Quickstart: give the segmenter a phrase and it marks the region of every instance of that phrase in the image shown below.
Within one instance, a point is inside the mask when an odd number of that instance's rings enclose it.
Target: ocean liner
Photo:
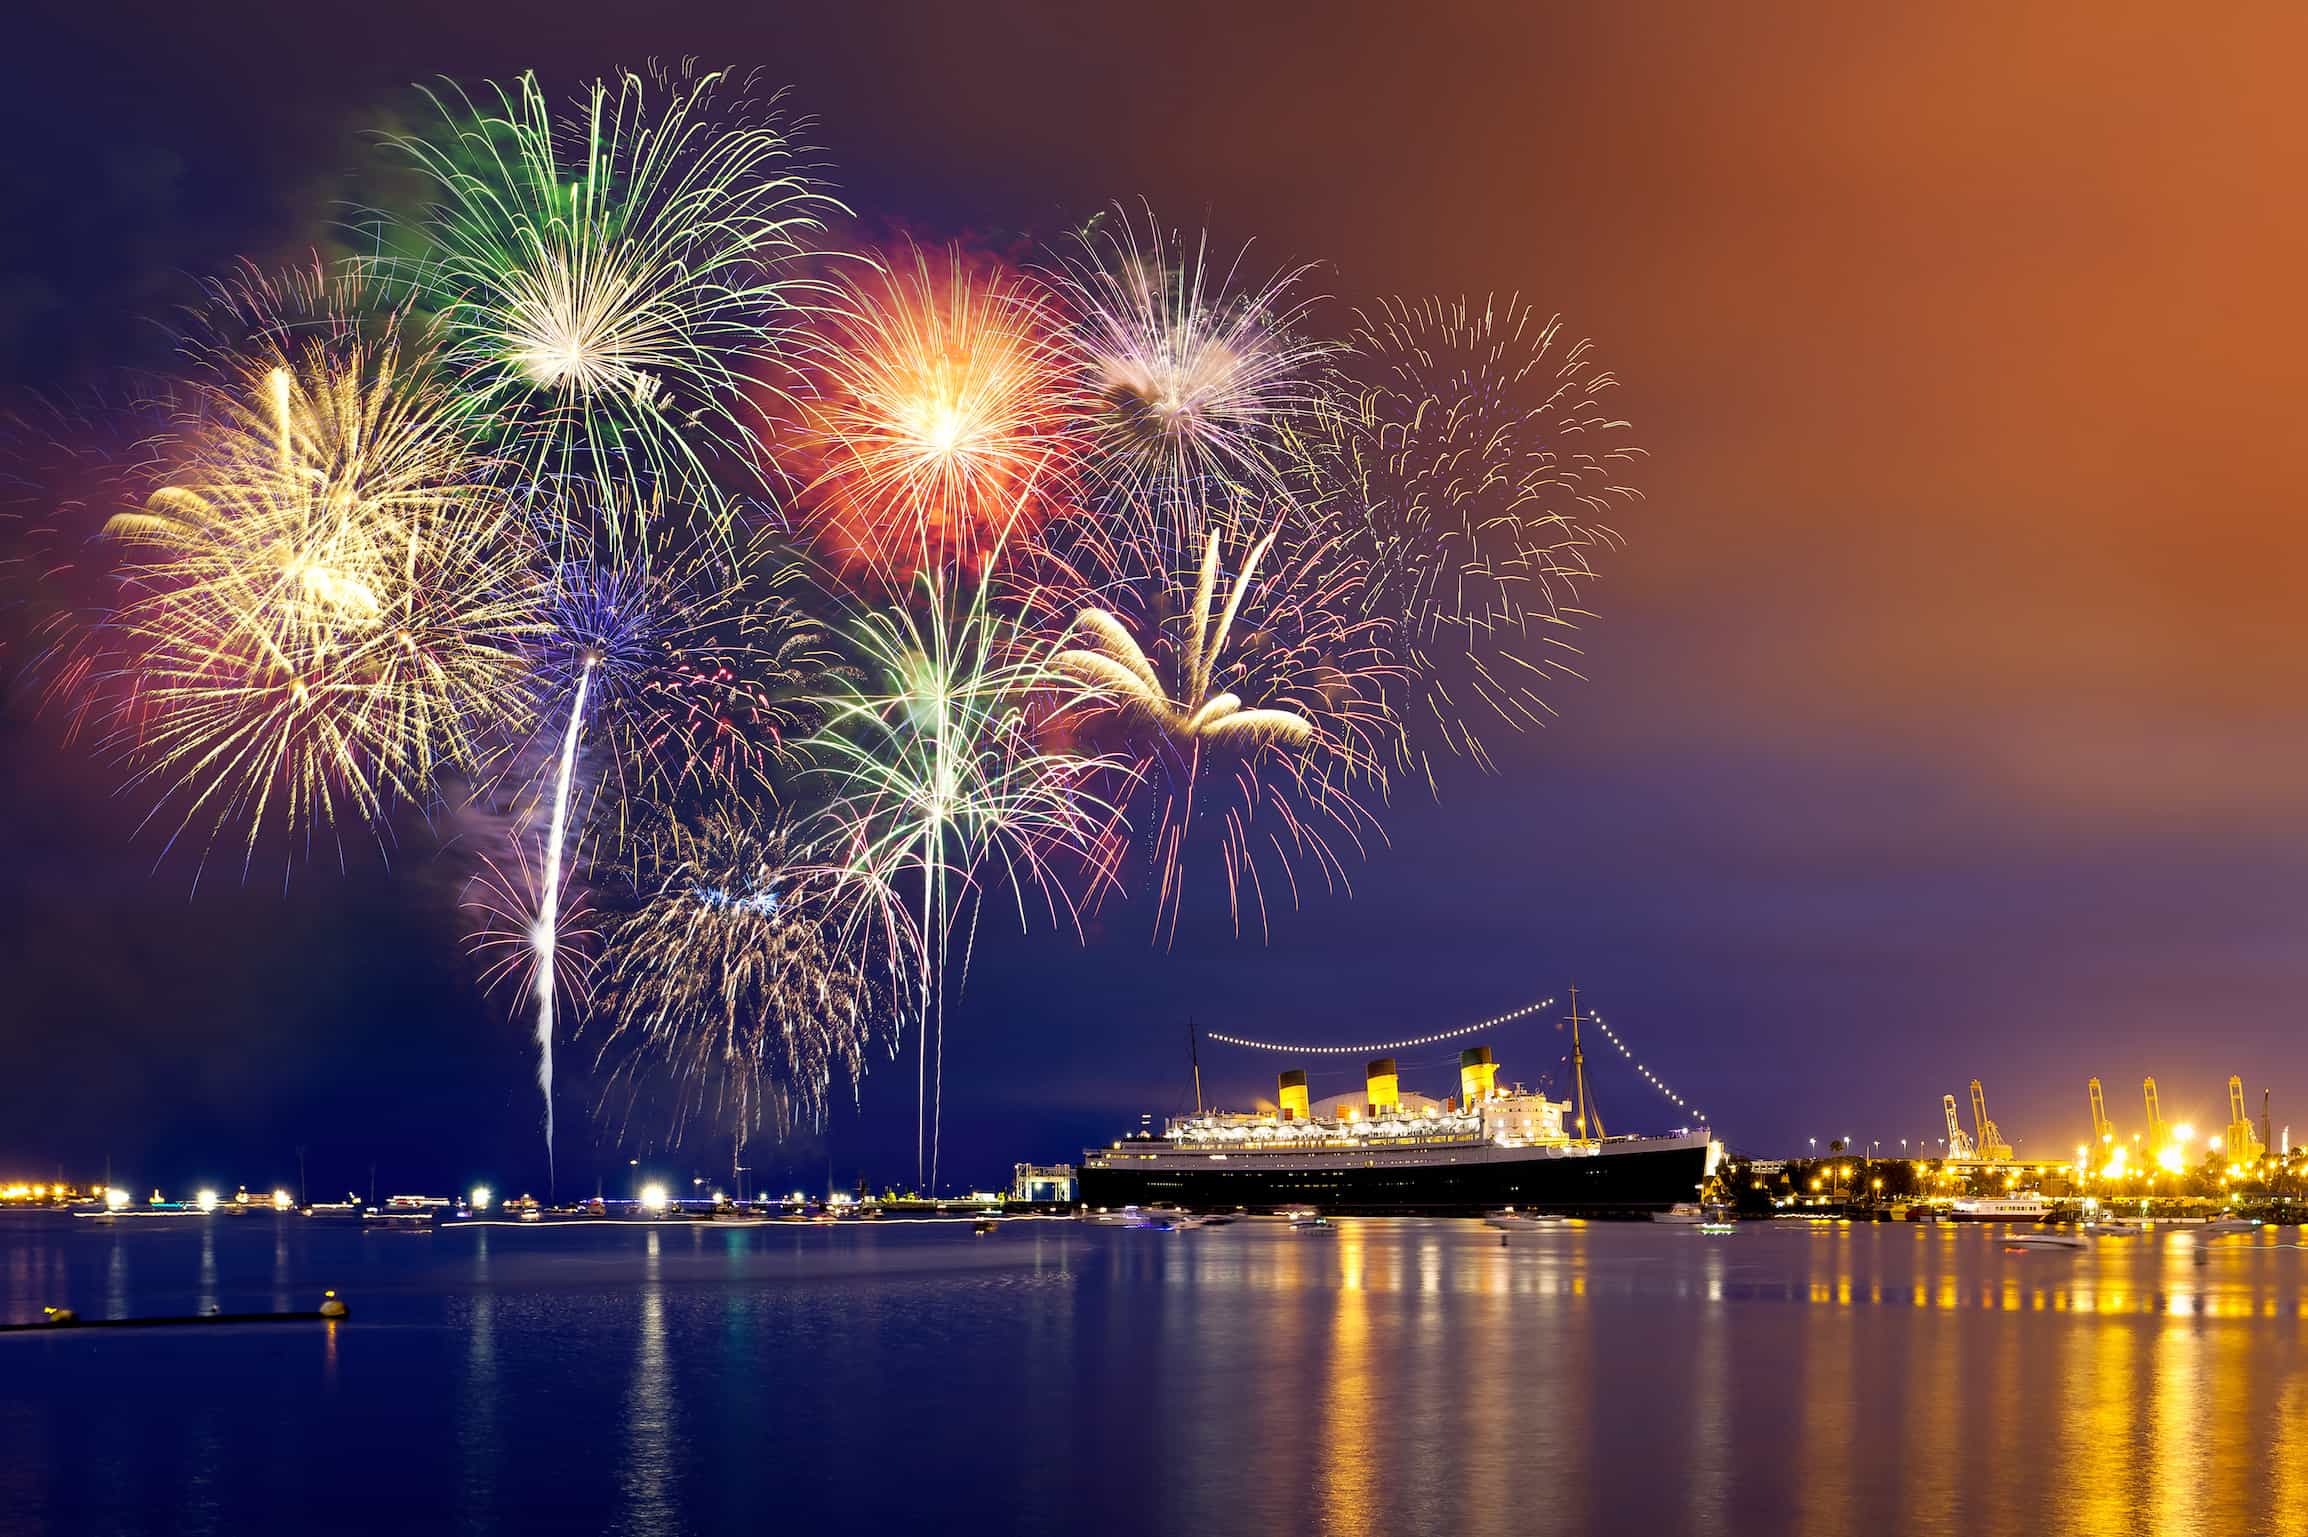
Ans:
[[[1304,1070],[1280,1074],[1275,1108],[1251,1113],[1205,1112],[1169,1119],[1161,1136],[1143,1133],[1086,1151],[1078,1172],[1080,1201],[1093,1210],[1168,1204],[1187,1209],[1268,1211],[1309,1207],[1328,1213],[1448,1215],[1512,1209],[1580,1215],[1637,1215],[1703,1199],[1721,1160],[1721,1147],[1705,1127],[1658,1136],[1591,1136],[1582,1054],[1574,1044],[1575,1102],[1499,1084],[1491,1049],[1477,1045],[1461,1052],[1459,1094],[1441,1101],[1401,1090],[1394,1058],[1369,1060],[1363,1090],[1310,1104]]]

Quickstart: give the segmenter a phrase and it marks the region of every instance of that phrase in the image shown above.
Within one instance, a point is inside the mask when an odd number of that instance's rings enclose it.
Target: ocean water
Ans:
[[[415,1236],[268,1216],[100,1224],[49,1216],[0,1218],[0,1319],[22,1322],[63,1301],[90,1317],[311,1307],[332,1286],[354,1309],[349,1322],[0,1335],[0,1533],[921,1532],[1958,1534],[2308,1532],[2308,1254],[2291,1228],[2205,1242],[2185,1233],[2104,1241],[2085,1254],[2006,1251],[1992,1231],[1900,1225],[1751,1224],[1727,1238],[1645,1223],[1580,1225],[1510,1237],[1469,1222],[1347,1219],[1325,1234],[1254,1221],[1176,1234],[1027,1221],[979,1238],[965,1225],[488,1227]]]

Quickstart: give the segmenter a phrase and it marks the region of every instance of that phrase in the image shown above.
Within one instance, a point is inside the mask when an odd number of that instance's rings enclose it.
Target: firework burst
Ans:
[[[885,936],[898,932],[889,912],[910,898],[919,905],[913,926],[919,1034],[918,1176],[935,1185],[938,1132],[930,1063],[942,1074],[942,1021],[951,934],[965,908],[974,920],[988,891],[1006,887],[1024,924],[1029,893],[1039,894],[1051,921],[1077,922],[1081,902],[1073,883],[1097,876],[1087,852],[1115,813],[1097,788],[1113,766],[1097,759],[1040,745],[1040,726],[1080,691],[1053,667],[1050,647],[995,597],[990,582],[935,569],[918,576],[914,604],[868,610],[851,633],[863,680],[829,699],[825,730],[812,742],[832,793],[811,841],[827,850],[854,893],[852,926],[874,923]]]
[[[803,570],[772,538],[713,511],[667,512],[658,500],[618,500],[548,515],[547,526],[564,533],[590,525],[596,532],[569,540],[549,576],[550,606],[546,634],[536,648],[530,688],[548,709],[590,678],[587,741],[590,756],[601,762],[594,793],[611,792],[620,805],[645,806],[718,791],[746,797],[761,792],[817,723],[817,701],[840,666],[828,636],[797,604]],[[717,526],[737,530],[735,544],[706,531]],[[598,532],[612,525],[635,531],[622,539]]]
[[[1254,285],[1241,281],[1246,248],[1222,266],[1211,258],[1207,233],[1188,238],[1164,230],[1146,208],[1143,228],[1119,207],[1080,233],[1058,276],[1074,320],[1071,336],[1084,391],[1093,403],[1087,471],[1124,508],[1208,482],[1240,489],[1269,487],[1277,481],[1276,442],[1286,422],[1317,405],[1314,367],[1331,348],[1295,332],[1308,301],[1297,294],[1309,268],[1290,269]]]
[[[135,697],[122,636],[113,621],[124,595],[118,545],[103,534],[115,513],[142,506],[169,471],[164,445],[194,407],[182,385],[164,378],[126,377],[110,386],[75,396],[30,401],[0,416],[0,657],[9,657],[47,716],[60,723],[63,741],[105,740],[122,727]]]
[[[936,258],[914,246],[881,270],[845,274],[808,347],[813,388],[786,448],[808,516],[837,559],[903,580],[939,564],[979,562],[1008,538],[1029,533],[1062,496],[1077,412],[1055,314],[1035,280],[954,247]]]
[[[638,906],[612,924],[600,1002],[611,1023],[603,1053],[620,1058],[611,1078],[637,1096],[659,1079],[670,1087],[669,1117],[675,1141],[692,1120],[713,1121],[742,1140],[765,1127],[781,1136],[797,1123],[821,1124],[840,1081],[854,1093],[872,1043],[889,1026],[888,948],[861,941],[850,924],[843,875],[815,860],[786,822],[761,823],[742,810],[718,808],[651,839],[638,865]]]
[[[1378,625],[1358,616],[1360,566],[1324,529],[1310,525],[1292,508],[1188,498],[1166,504],[1169,516],[1147,519],[1156,534],[1104,550],[1115,561],[1096,593],[1106,600],[1072,614],[1071,644],[1052,665],[1084,690],[1071,715],[1089,743],[1107,746],[1133,764],[1129,792],[1152,805],[1139,822],[1154,873],[1156,935],[1173,936],[1184,891],[1185,866],[1200,823],[1214,823],[1217,857],[1235,922],[1253,914],[1264,930],[1270,872],[1297,898],[1300,867],[1311,865],[1327,886],[1345,886],[1347,855],[1359,855],[1377,828],[1359,792],[1381,790],[1395,727],[1384,697],[1393,670]]]
[[[1541,319],[1527,304],[1429,300],[1416,305],[1394,300],[1361,317],[1352,339],[1352,371],[1310,439],[1311,461],[1343,540],[1366,564],[1365,611],[1386,621],[1405,667],[1405,718],[1414,744],[1428,744],[1488,766],[1485,732],[1544,724],[1548,685],[1578,675],[1570,635],[1582,617],[1594,550],[1615,548],[1620,539],[1606,519],[1639,495],[1618,478],[1642,452],[1623,441],[1628,426],[1598,404],[1618,380],[1596,366],[1590,342],[1566,340],[1559,319]]]
[[[503,858],[483,853],[465,886],[462,904],[469,920],[465,941],[467,952],[481,963],[480,982],[486,991],[503,991],[526,1001],[550,992],[561,1010],[575,1014],[589,1002],[602,934],[585,889],[573,879],[574,863],[562,872],[550,902],[543,900],[548,887],[531,851],[532,840],[515,835],[507,840]],[[551,928],[551,943],[540,931]]]
[[[383,341],[310,340],[261,349],[234,378],[197,390],[163,484],[142,511],[114,516],[107,531],[129,551],[128,595],[113,623],[135,702],[119,735],[136,777],[181,807],[179,829],[212,839],[233,823],[245,824],[248,853],[270,812],[308,833],[345,817],[374,821],[394,801],[423,802],[446,770],[474,771],[489,762],[543,616],[526,529],[458,431],[456,406],[388,326]]]
[[[554,112],[534,74],[472,94],[452,85],[431,97],[443,119],[438,133],[393,141],[430,182],[436,199],[412,252],[379,262],[441,317],[447,356],[474,415],[503,437],[505,450],[544,473],[621,480],[637,467],[690,479],[716,451],[749,458],[754,435],[740,423],[750,395],[775,388],[765,376],[815,285],[794,266],[838,204],[821,191],[774,106],[746,101],[747,81],[721,73],[654,73],[593,82],[566,113]]]

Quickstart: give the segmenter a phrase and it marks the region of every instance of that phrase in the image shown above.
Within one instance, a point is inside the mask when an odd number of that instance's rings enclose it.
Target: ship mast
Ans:
[[[1195,1095],[1196,1113],[1199,1117],[1203,1112],[1203,1099],[1198,1058],[1198,1033],[1194,1022],[1190,1018],[1187,1025],[1187,1031]]]
[[[1571,1010],[1569,1021],[1572,1029],[1574,1078],[1577,1114],[1577,1131],[1582,1138],[1589,1136],[1590,1115],[1588,1090],[1585,1073],[1578,1004],[1578,990],[1575,984],[1570,987]],[[1598,1109],[1593,1118],[1593,1138],[1599,1140],[1604,1136]]]

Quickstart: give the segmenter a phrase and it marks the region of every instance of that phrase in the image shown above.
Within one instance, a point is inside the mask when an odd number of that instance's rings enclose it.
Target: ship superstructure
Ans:
[[[1280,1074],[1274,1107],[1248,1112],[1205,1111],[1170,1119],[1159,1136],[1143,1134],[1086,1151],[1080,1171],[1081,1199],[1092,1208],[1171,1203],[1184,1207],[1263,1210],[1311,1207],[1333,1212],[1452,1213],[1502,1208],[1596,1214],[1647,1212],[1697,1200],[1716,1170],[1721,1151],[1706,1128],[1686,1128],[1662,1137],[1603,1136],[1594,1121],[1574,1046],[1575,1097],[1559,1100],[1519,1085],[1500,1087],[1491,1049],[1478,1045],[1461,1052],[1458,1093],[1442,1100],[1400,1090],[1397,1062],[1389,1056],[1368,1060],[1362,1090],[1311,1103],[1302,1069]]]

